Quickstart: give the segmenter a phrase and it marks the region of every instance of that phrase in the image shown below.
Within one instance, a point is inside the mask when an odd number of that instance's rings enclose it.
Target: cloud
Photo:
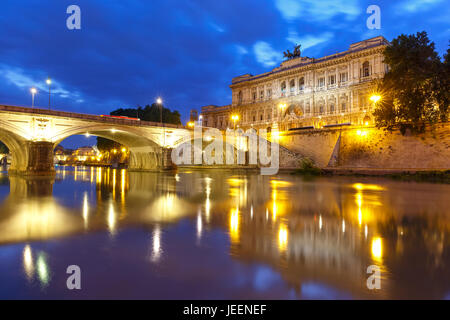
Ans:
[[[282,59],[282,55],[281,53],[276,51],[271,47],[269,43],[263,41],[259,41],[254,44],[253,48],[256,58],[257,61],[266,67],[270,67],[275,65],[281,61]]]
[[[5,65],[0,65],[0,73],[7,82],[19,88],[28,90],[33,87],[42,92],[48,92],[48,86],[45,82],[46,78],[42,76],[42,80],[37,81],[31,76],[26,74],[22,69],[9,66]],[[84,101],[81,97],[80,93],[76,92],[72,92],[66,89],[58,82],[52,79],[51,89],[52,95],[57,95],[62,98],[68,98],[74,100],[79,103]]]
[[[443,1],[441,0],[407,0],[399,4],[400,7],[405,10],[409,12],[414,12],[425,9],[429,6]]]
[[[344,15],[347,20],[352,20],[362,12],[362,8],[359,4],[359,0],[283,0],[275,0],[275,5],[282,15],[287,21],[291,21],[302,18],[303,20],[316,21],[324,21],[329,20],[338,15]],[[432,1],[434,0],[427,0]]]
[[[290,32],[289,30],[289,35],[286,39],[290,42],[296,45],[297,44],[301,44],[301,49],[304,50],[315,46],[321,43],[326,42],[332,39],[333,35],[333,33],[329,32],[325,32],[318,35],[311,35],[299,36],[296,32],[291,30]]]
[[[225,32],[225,29],[221,26],[213,22],[209,23],[210,27],[214,29],[213,30],[217,31],[217,32],[221,33]]]

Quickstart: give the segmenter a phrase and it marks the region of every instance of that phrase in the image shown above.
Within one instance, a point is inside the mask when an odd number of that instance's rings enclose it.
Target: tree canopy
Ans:
[[[384,50],[384,62],[388,65],[389,69],[382,81],[377,84],[376,91],[382,95],[382,99],[378,104],[374,114],[377,126],[392,128],[398,125],[402,128],[409,127],[415,131],[424,131],[425,125],[447,120],[449,100],[449,80],[450,76],[449,69],[449,50],[442,61],[435,49],[435,44],[429,40],[426,31],[411,35],[401,35],[391,41],[391,45]]]
[[[147,105],[143,108],[139,106],[136,108],[120,108],[115,110],[110,113],[110,115],[121,116],[125,116],[134,118],[138,118],[144,121],[160,122],[161,116],[161,108],[159,104],[154,103],[151,105]],[[179,111],[172,111],[169,109],[162,106],[162,123],[174,124],[178,125],[181,124],[181,117]],[[113,141],[102,137],[97,137],[97,146],[101,152],[106,151],[116,148],[118,149],[122,147],[119,143]]]

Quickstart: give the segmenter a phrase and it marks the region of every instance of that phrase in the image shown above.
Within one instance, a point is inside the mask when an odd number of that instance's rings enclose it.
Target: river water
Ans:
[[[306,178],[294,175],[262,176],[258,174],[228,171],[180,171],[176,173],[147,173],[88,167],[58,167],[55,179],[27,179],[0,174],[0,299],[32,298],[41,299],[57,298],[72,299],[89,298],[208,299],[345,299],[450,298],[450,185],[406,182],[377,178],[344,177]],[[81,290],[67,290],[68,265],[78,265],[81,271]],[[376,287],[369,289],[367,280]]]

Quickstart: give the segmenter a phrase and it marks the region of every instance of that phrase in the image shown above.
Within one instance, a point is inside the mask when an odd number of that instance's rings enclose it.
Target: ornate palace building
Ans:
[[[200,120],[203,126],[214,127],[221,129],[233,128],[236,121],[236,126],[246,129],[250,127],[271,129],[278,126],[283,130],[306,127],[322,128],[323,126],[337,124],[368,125],[372,123],[372,112],[375,102],[370,99],[374,92],[374,81],[383,77],[387,70],[387,66],[383,62],[382,52],[389,43],[384,37],[380,36],[350,45],[349,50],[320,58],[296,57],[283,62],[280,66],[268,72],[257,75],[246,74],[232,79],[230,87],[232,91],[232,104],[225,106],[208,106],[202,107]]]

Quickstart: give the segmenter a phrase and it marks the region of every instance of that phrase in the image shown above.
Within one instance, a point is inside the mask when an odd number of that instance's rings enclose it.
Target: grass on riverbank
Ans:
[[[317,167],[311,159],[307,158],[303,158],[300,162],[300,167],[293,172],[293,174],[305,175],[310,176],[315,176],[324,175],[325,173],[321,168]]]
[[[450,169],[445,171],[418,171],[414,173],[404,172],[406,173],[391,174],[387,176],[395,180],[404,181],[428,182],[439,183],[443,183],[450,184]]]

